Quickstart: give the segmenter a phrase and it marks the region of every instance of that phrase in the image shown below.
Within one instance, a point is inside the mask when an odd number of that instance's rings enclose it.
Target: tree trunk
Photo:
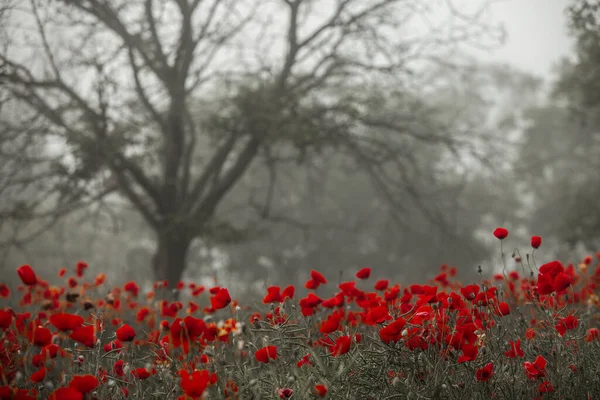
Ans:
[[[153,257],[153,268],[156,280],[168,282],[168,288],[174,288],[181,279],[186,267],[187,254],[191,243],[190,239],[186,237],[178,237],[171,234],[159,234],[158,237],[157,249]]]

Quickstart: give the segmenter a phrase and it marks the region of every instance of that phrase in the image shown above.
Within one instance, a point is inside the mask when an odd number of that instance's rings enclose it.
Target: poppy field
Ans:
[[[443,265],[433,280],[422,284],[408,284],[372,279],[370,267],[355,271],[355,279],[337,284],[316,270],[311,270],[304,285],[305,297],[298,297],[295,286],[268,286],[263,298],[254,304],[240,304],[225,286],[208,287],[188,282],[179,282],[173,291],[163,282],[155,283],[152,291],[143,293],[138,282],[131,281],[114,288],[105,288],[105,274],[87,278],[85,261],[58,273],[63,285],[53,287],[32,266],[22,265],[15,270],[23,284],[15,287],[0,283],[0,301],[14,304],[0,308],[0,399],[274,399],[589,399],[600,398],[600,328],[599,315],[600,253],[571,263],[556,260],[536,265],[535,258],[543,239],[534,235],[524,255],[502,253],[503,271],[475,282],[458,282],[456,268]],[[492,233],[501,242],[510,234],[502,227]]]

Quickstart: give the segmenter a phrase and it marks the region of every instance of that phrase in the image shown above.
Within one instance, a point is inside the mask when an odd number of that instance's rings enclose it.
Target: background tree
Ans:
[[[271,172],[292,159],[300,165],[331,148],[337,150],[368,175],[378,194],[393,207],[402,208],[402,194],[415,201],[420,194],[411,189],[411,181],[389,176],[388,171],[417,167],[405,146],[407,140],[425,141],[452,147],[462,132],[458,125],[390,120],[389,115],[373,115],[373,90],[384,103],[390,86],[400,95],[422,84],[417,72],[427,61],[445,59],[459,41],[490,33],[487,26],[464,15],[434,27],[416,26],[413,21],[427,9],[420,2],[343,0],[329,2],[304,0],[258,1],[199,0],[143,1],[98,0],[43,2],[31,1],[28,9],[15,10],[8,28],[12,44],[0,54],[0,82],[11,98],[28,108],[4,124],[5,142],[40,146],[26,162],[36,171],[27,180],[10,184],[20,192],[36,184],[35,197],[25,196],[16,208],[4,211],[5,221],[20,218],[55,221],[72,211],[117,193],[130,202],[155,234],[157,246],[152,262],[156,278],[175,282],[182,276],[190,247],[195,237],[218,242],[237,241],[252,235],[256,225],[250,218],[242,225],[220,217],[218,208],[256,160],[261,160]],[[262,194],[262,217],[269,216],[272,188]],[[34,37],[18,29],[23,26],[36,28]],[[22,231],[17,228],[11,241],[22,242]],[[196,106],[202,105],[201,116],[196,115]],[[374,129],[386,130],[385,134],[372,133]]]
[[[552,84],[552,92],[547,102],[528,111],[529,127],[526,131],[517,170],[521,177],[525,177],[533,202],[530,206],[531,224],[539,232],[566,244],[565,252],[580,244],[591,250],[597,249],[600,244],[600,204],[598,200],[600,193],[600,161],[600,4],[596,1],[573,1],[567,10],[569,29],[575,41],[574,56],[563,61],[557,70],[557,79]]]

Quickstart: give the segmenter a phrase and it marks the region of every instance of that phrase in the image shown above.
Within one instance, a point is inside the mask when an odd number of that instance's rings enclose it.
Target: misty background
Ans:
[[[87,260],[90,274],[105,272],[109,283],[119,285],[131,279],[149,285],[156,279],[226,285],[238,298],[264,292],[264,285],[303,284],[312,268],[334,281],[351,279],[359,268],[371,266],[374,278],[388,278],[406,285],[431,279],[443,264],[457,266],[462,281],[476,280],[478,264],[487,275],[501,267],[498,241],[490,234],[498,225],[510,229],[503,248],[509,254],[516,248],[528,254],[531,234],[544,237],[537,262],[561,257],[570,260],[600,249],[600,144],[597,87],[600,77],[600,12],[594,1],[544,0],[465,1],[323,0],[127,0],[46,1],[8,0],[0,10],[0,268],[7,283],[16,283],[15,268],[27,262],[52,283],[59,269]]]

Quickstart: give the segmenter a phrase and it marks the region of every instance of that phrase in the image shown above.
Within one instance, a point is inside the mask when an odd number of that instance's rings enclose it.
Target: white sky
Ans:
[[[508,36],[504,47],[490,52],[480,52],[479,56],[483,59],[508,62],[523,70],[548,78],[551,76],[553,66],[562,57],[571,54],[573,41],[568,37],[565,10],[570,0],[502,0],[491,5],[490,11],[494,20],[503,23]]]

